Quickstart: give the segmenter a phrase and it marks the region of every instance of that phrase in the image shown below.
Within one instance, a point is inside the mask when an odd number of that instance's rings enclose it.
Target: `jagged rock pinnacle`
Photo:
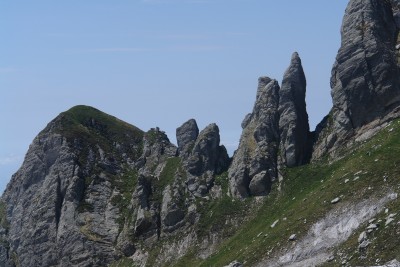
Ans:
[[[299,55],[296,51],[292,56],[290,65],[285,72],[281,88],[279,92],[279,113],[280,117],[279,121],[280,137],[280,159],[281,163],[290,167],[300,165],[308,161],[310,153],[310,149],[308,144],[309,140],[309,132],[308,115],[306,109],[305,97],[306,93],[306,80]]]
[[[279,100],[279,87],[278,82],[267,77],[261,77],[259,80],[256,103],[251,114],[246,116],[245,120],[242,124],[244,127],[240,142],[239,147],[234,156],[232,164],[229,170],[230,188],[232,194],[237,197],[246,197],[252,195],[264,195],[268,194],[272,183],[277,177],[277,154],[279,143],[279,114],[278,110]]]

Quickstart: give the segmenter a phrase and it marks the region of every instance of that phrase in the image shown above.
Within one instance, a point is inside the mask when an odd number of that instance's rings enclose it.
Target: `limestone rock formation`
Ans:
[[[176,130],[177,146],[171,143],[166,134],[157,127],[146,132],[91,107],[77,106],[59,115],[35,138],[26,155],[23,165],[12,178],[0,201],[0,267],[53,266],[107,266],[121,259],[143,266],[148,259],[153,266],[167,265],[178,257],[196,255],[196,260],[210,258],[225,238],[237,235],[235,231],[247,220],[242,213],[246,210],[259,213],[269,209],[260,208],[260,198],[243,202],[232,199],[267,195],[276,180],[283,179],[281,170],[308,163],[312,152],[314,160],[335,152],[384,125],[389,120],[400,117],[400,37],[400,0],[350,0],[342,25],[342,44],[332,71],[332,85],[333,108],[317,127],[314,133],[310,133],[305,101],[306,80],[299,55],[294,53],[280,88],[277,81],[267,77],[260,77],[254,109],[242,122],[243,131],[238,149],[231,160],[225,147],[220,144],[220,132],[217,124],[210,124],[200,132],[195,120],[191,119]],[[275,214],[255,227],[252,235],[255,248],[264,247],[263,240],[268,240],[269,230],[287,229],[289,233],[265,255],[275,256],[284,251],[284,256],[276,258],[285,263],[292,261],[294,253],[282,247],[289,240],[293,241],[292,248],[307,257],[316,253],[306,253],[297,247],[310,244],[300,232],[291,230],[292,225],[301,224],[301,229],[314,219],[307,216],[294,220],[296,210],[289,212]],[[318,169],[307,172],[308,168],[301,168],[281,186],[282,199],[263,202],[281,207],[279,202],[305,205],[313,195],[312,187],[320,183],[320,176],[303,185],[301,173],[314,174]],[[329,198],[319,198],[320,205],[335,207],[334,213],[344,224],[349,225],[347,210],[361,211],[360,218],[369,219],[363,212],[373,212],[375,218],[386,202],[382,202],[379,210],[376,205],[350,208],[345,205],[351,198],[351,194],[340,193]],[[336,172],[334,182],[347,188],[369,173],[364,170],[355,173],[342,170]],[[339,245],[328,238],[319,238],[322,232],[330,233],[339,226],[336,220],[328,215],[325,221],[332,225],[312,234],[312,238],[324,239],[324,249]],[[389,171],[372,175],[382,178],[385,187],[397,174]],[[385,223],[387,227],[398,226],[394,212],[389,215],[387,208]],[[373,247],[364,232],[359,241],[364,249]],[[333,187],[322,180],[322,195]],[[284,190],[296,178],[294,190]],[[333,178],[336,169],[333,165],[327,175]],[[368,189],[361,189],[368,194],[374,187],[368,183]],[[240,262],[234,261],[228,266],[243,266]],[[383,228],[372,222],[369,227]],[[377,157],[375,163],[384,161]],[[232,249],[222,248],[223,253]]]
[[[279,145],[279,87],[278,82],[267,77],[261,77],[259,80],[256,102],[252,113],[246,117],[242,125],[244,127],[238,150],[234,154],[233,161],[229,170],[230,189],[233,196],[242,197],[265,195],[270,191],[271,183],[277,179],[277,156]]]
[[[232,164],[229,170],[229,176],[232,195],[239,197],[267,195],[271,187],[271,183],[281,177],[279,170],[286,166],[291,167],[301,165],[310,161],[312,146],[305,101],[306,87],[306,80],[299,55],[295,52],[292,56],[290,65],[285,73],[281,89],[276,81],[266,77],[260,77],[256,102],[252,113],[248,114],[242,122],[243,131],[238,149],[235,153]]]
[[[15,255],[8,259],[13,265],[26,266],[53,266],[64,265],[85,266],[94,265],[101,266],[112,262],[124,253],[114,248],[118,238],[119,220],[125,204],[115,202],[125,194],[124,190],[134,182],[134,174],[131,164],[140,154],[143,132],[95,109],[83,106],[78,106],[60,115],[54,120],[36,137],[31,145],[21,168],[13,177],[2,198],[7,208],[8,233],[5,241],[8,255]],[[129,183],[121,187],[115,185],[125,182]]]
[[[123,257],[131,257],[138,249],[137,245],[150,247],[156,244],[159,239],[188,231],[199,217],[196,205],[196,197],[205,197],[213,186],[214,176],[227,170],[230,160],[225,147],[220,145],[219,128],[214,124],[209,125],[199,135],[196,122],[192,119],[178,129],[179,148],[172,144],[164,132],[157,128],[144,132],[137,128],[93,108],[85,106],[77,106],[61,114],[49,124],[34,140],[19,171],[14,175],[0,201],[0,266],[106,266]]]
[[[310,156],[309,137],[309,132],[308,115],[306,109],[305,97],[306,91],[306,80],[299,55],[297,53],[293,53],[289,68],[285,72],[281,88],[279,92],[279,113],[280,117],[279,121],[280,139],[280,160],[282,164],[291,167],[303,164],[308,162]]]
[[[397,36],[398,30],[392,12],[392,7],[389,1],[373,0],[351,0],[347,7],[341,30],[342,42],[332,72],[331,84],[333,103],[333,108],[330,114],[330,120],[316,146],[313,157],[317,158],[330,151],[337,149],[358,133],[360,128],[375,120],[382,120],[388,115],[398,112],[397,108],[400,103],[400,73],[397,64],[396,52]]]
[[[166,134],[158,128],[154,128],[146,132],[144,136],[143,143],[143,153],[136,164],[136,167],[140,168],[140,173],[145,176],[150,176],[154,173],[159,175],[164,165],[161,164],[169,158],[177,156],[177,149],[175,145],[171,144]]]
[[[398,0],[391,0],[393,15],[397,28],[400,28],[400,1]]]
[[[188,157],[183,159],[186,170],[187,168],[188,178],[187,183],[189,191],[198,196],[205,196],[209,191],[213,185],[214,177],[215,174],[220,174],[229,167],[230,160],[225,147],[220,145],[220,138],[219,129],[216,124],[211,124],[201,131],[197,139],[192,148]]]
[[[176,129],[176,136],[180,155],[185,155],[186,157],[188,152],[189,154],[193,148],[199,134],[199,130],[197,124],[197,123],[194,119],[190,119],[190,120],[184,123],[183,125]]]

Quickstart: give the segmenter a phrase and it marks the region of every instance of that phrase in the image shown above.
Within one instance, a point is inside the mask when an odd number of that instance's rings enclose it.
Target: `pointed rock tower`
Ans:
[[[257,97],[253,112],[246,116],[242,124],[243,131],[238,149],[234,155],[232,164],[229,170],[229,176],[231,193],[237,197],[259,196],[268,194],[274,181],[281,177],[279,170],[285,167],[292,167],[307,163],[311,155],[311,145],[308,118],[305,101],[306,87],[306,80],[299,55],[294,53],[289,67],[285,73],[281,88],[276,80],[265,77],[259,78]]]
[[[242,197],[265,195],[269,193],[272,182],[277,179],[277,155],[279,144],[279,114],[278,110],[279,104],[279,86],[278,82],[267,77],[261,77],[259,80],[256,102],[252,113],[246,116],[242,124],[243,130],[238,150],[235,153],[232,164],[229,170],[230,189],[232,194],[237,197]]]
[[[308,162],[310,157],[309,136],[309,130],[308,115],[306,109],[305,97],[306,93],[306,80],[299,55],[295,52],[292,56],[290,66],[285,72],[281,88],[279,92],[279,113],[280,117],[279,121],[280,141],[280,150],[279,161],[280,165],[285,165],[289,167],[297,166]]]

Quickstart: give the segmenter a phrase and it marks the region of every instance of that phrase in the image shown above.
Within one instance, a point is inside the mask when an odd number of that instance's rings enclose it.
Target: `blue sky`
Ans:
[[[60,113],[75,105],[82,104],[90,105],[135,125],[144,130],[157,126],[166,131],[171,141],[175,142],[175,129],[188,119],[195,118],[201,129],[214,121],[220,126],[222,142],[232,154],[237,145],[241,132],[240,124],[245,115],[251,111],[255,100],[258,76],[269,76],[281,82],[283,74],[290,61],[291,54],[295,51],[299,52],[307,78],[307,105],[312,129],[331,109],[330,86],[330,73],[340,42],[340,27],[347,1],[297,0],[121,0],[115,1],[105,0],[65,1],[43,0],[28,1],[18,0],[2,0],[0,4],[0,125],[0,194],[12,175],[20,166],[31,141],[47,123]]]

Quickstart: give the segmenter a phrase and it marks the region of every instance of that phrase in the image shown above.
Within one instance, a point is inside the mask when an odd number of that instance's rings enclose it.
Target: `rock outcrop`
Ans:
[[[265,195],[269,193],[272,182],[276,180],[278,176],[277,171],[277,157],[279,145],[279,87],[278,82],[267,77],[261,77],[259,80],[256,102],[251,114],[247,115],[242,124],[243,130],[238,150],[234,154],[233,161],[229,170],[230,189],[233,196],[239,197],[243,197]]]
[[[398,0],[391,0],[393,15],[397,28],[400,28],[400,1]]]
[[[317,158],[344,145],[349,143],[352,137],[359,134],[362,127],[376,120],[384,121],[385,117],[398,112],[400,101],[400,75],[397,63],[396,48],[398,31],[392,11],[392,7],[389,1],[373,0],[350,0],[343,21],[341,33],[342,41],[332,72],[331,82],[333,105],[329,121],[316,145],[313,157]]]
[[[311,154],[311,149],[309,143],[309,132],[308,115],[306,109],[305,96],[306,98],[306,80],[299,55],[297,53],[293,53],[289,68],[285,72],[281,88],[279,92],[279,113],[280,117],[279,121],[280,139],[280,155],[279,159],[281,164],[290,167],[292,167],[304,164],[308,162]]]
[[[306,85],[306,80],[299,55],[295,52],[292,56],[290,65],[286,71],[280,89],[278,82],[267,77],[260,77],[259,82],[256,102],[252,113],[247,115],[242,123],[243,131],[238,149],[234,155],[232,164],[229,170],[231,193],[237,197],[257,196],[269,194],[272,182],[281,178],[280,170],[285,167],[292,167],[308,163],[311,156],[311,135],[309,131],[308,116],[305,103]]]
[[[136,167],[140,170],[140,174],[146,176],[150,176],[154,173],[159,176],[164,166],[163,164],[169,158],[177,156],[177,149],[175,145],[171,144],[166,134],[158,128],[154,128],[146,132],[144,136],[143,143],[143,154],[136,163]]]
[[[176,137],[178,145],[179,150],[179,154],[184,157],[187,157],[190,153],[193,148],[199,134],[199,130],[197,124],[197,123],[194,119],[190,119],[190,120],[184,123],[183,125],[176,129]]]
[[[224,146],[220,146],[220,138],[219,129],[216,124],[210,124],[203,130],[199,134],[195,142],[191,141],[188,142],[190,149],[185,151],[190,151],[190,153],[183,154],[184,165],[188,176],[187,182],[188,190],[197,197],[204,196],[207,194],[213,185],[215,174],[220,174],[229,168],[230,160],[226,149]],[[190,132],[194,133],[197,126],[195,123],[191,122]],[[184,124],[180,129],[188,124]],[[195,136],[193,133],[191,136]]]
[[[154,246],[160,239],[186,232],[190,232],[190,228],[199,217],[196,205],[196,197],[205,197],[214,185],[214,176],[227,170],[230,160],[225,147],[220,145],[219,128],[214,124],[209,125],[199,135],[196,121],[190,120],[177,130],[179,148],[172,144],[164,132],[157,128],[152,129],[145,133],[139,129],[93,108],[85,106],[77,106],[61,114],[49,124],[34,140],[19,171],[14,175],[0,201],[0,266],[106,266],[121,258],[134,255],[138,248]],[[190,240],[196,240],[196,234]]]

